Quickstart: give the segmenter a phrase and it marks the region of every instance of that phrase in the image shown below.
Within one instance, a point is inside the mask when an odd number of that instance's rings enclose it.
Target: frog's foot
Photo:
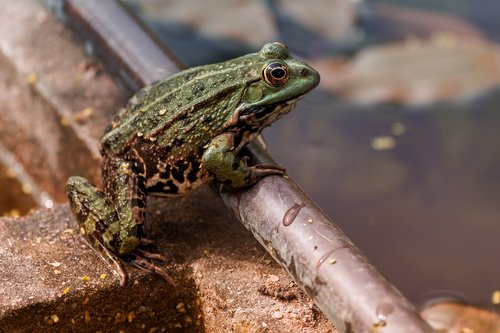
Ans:
[[[140,241],[140,245],[145,247],[154,245],[154,241],[150,239],[142,237],[141,237]]]
[[[167,260],[168,259],[164,256],[158,253],[155,253],[140,249],[137,249],[137,252],[144,258],[156,260],[162,262],[166,262]]]
[[[141,256],[136,256],[135,258],[131,260],[131,264],[139,268],[156,274],[163,278],[166,282],[173,286],[175,286],[176,285],[172,277],[167,274],[163,269],[150,261],[146,258]]]
[[[249,178],[251,183],[255,183],[256,182],[262,178],[269,175],[284,175],[286,171],[286,169],[280,166],[279,166],[272,164],[256,164],[258,165],[251,166],[250,169],[250,174]]]

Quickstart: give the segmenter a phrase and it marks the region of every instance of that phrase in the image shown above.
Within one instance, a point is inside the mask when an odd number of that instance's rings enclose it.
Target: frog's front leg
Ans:
[[[252,166],[248,166],[245,160],[240,159],[236,156],[234,140],[236,134],[232,133],[224,133],[214,138],[203,153],[202,160],[204,167],[219,181],[230,186],[235,189],[246,187],[252,185],[262,178],[268,175],[282,175],[285,173],[284,169],[278,166],[269,164],[260,164]]]

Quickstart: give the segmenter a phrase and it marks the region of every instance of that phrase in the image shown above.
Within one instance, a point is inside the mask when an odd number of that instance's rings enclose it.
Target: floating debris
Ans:
[[[389,150],[394,148],[396,144],[396,143],[395,139],[390,136],[377,136],[379,137],[374,137],[371,142],[371,146],[374,150],[378,151]]]
[[[406,131],[406,126],[403,124],[399,122],[396,122],[391,125],[391,133],[396,136],[398,136],[404,134]]]

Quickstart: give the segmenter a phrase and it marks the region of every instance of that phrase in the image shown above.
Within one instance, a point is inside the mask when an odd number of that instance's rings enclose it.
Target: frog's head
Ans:
[[[241,108],[239,114],[239,120],[254,129],[261,129],[269,125],[291,110],[302,96],[318,85],[320,78],[318,72],[305,63],[296,59],[292,58],[286,46],[278,42],[265,44],[260,51],[254,55],[258,57],[258,62],[261,66],[260,79],[248,85],[244,94]]]

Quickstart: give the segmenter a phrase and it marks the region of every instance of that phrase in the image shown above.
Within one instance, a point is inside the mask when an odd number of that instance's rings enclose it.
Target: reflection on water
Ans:
[[[272,155],[287,167],[288,172],[342,228],[383,273],[411,299],[415,300],[427,290],[459,290],[471,302],[489,303],[491,293],[500,287],[500,269],[497,262],[500,251],[500,130],[499,94],[493,94],[473,103],[458,105],[439,105],[431,108],[407,109],[400,107],[354,107],[335,102],[333,97],[323,92],[316,92],[283,121],[277,123],[266,133]],[[392,138],[394,145],[386,149],[374,149],[373,140],[381,137]]]
[[[426,10],[452,14],[459,16],[472,23],[483,31],[488,38],[493,40],[500,41],[500,34],[498,34],[499,23],[498,14],[500,11],[500,1],[496,0],[477,0],[473,1],[467,0],[385,0],[379,0],[376,2],[388,3],[400,6],[407,6],[410,8],[418,8]]]

